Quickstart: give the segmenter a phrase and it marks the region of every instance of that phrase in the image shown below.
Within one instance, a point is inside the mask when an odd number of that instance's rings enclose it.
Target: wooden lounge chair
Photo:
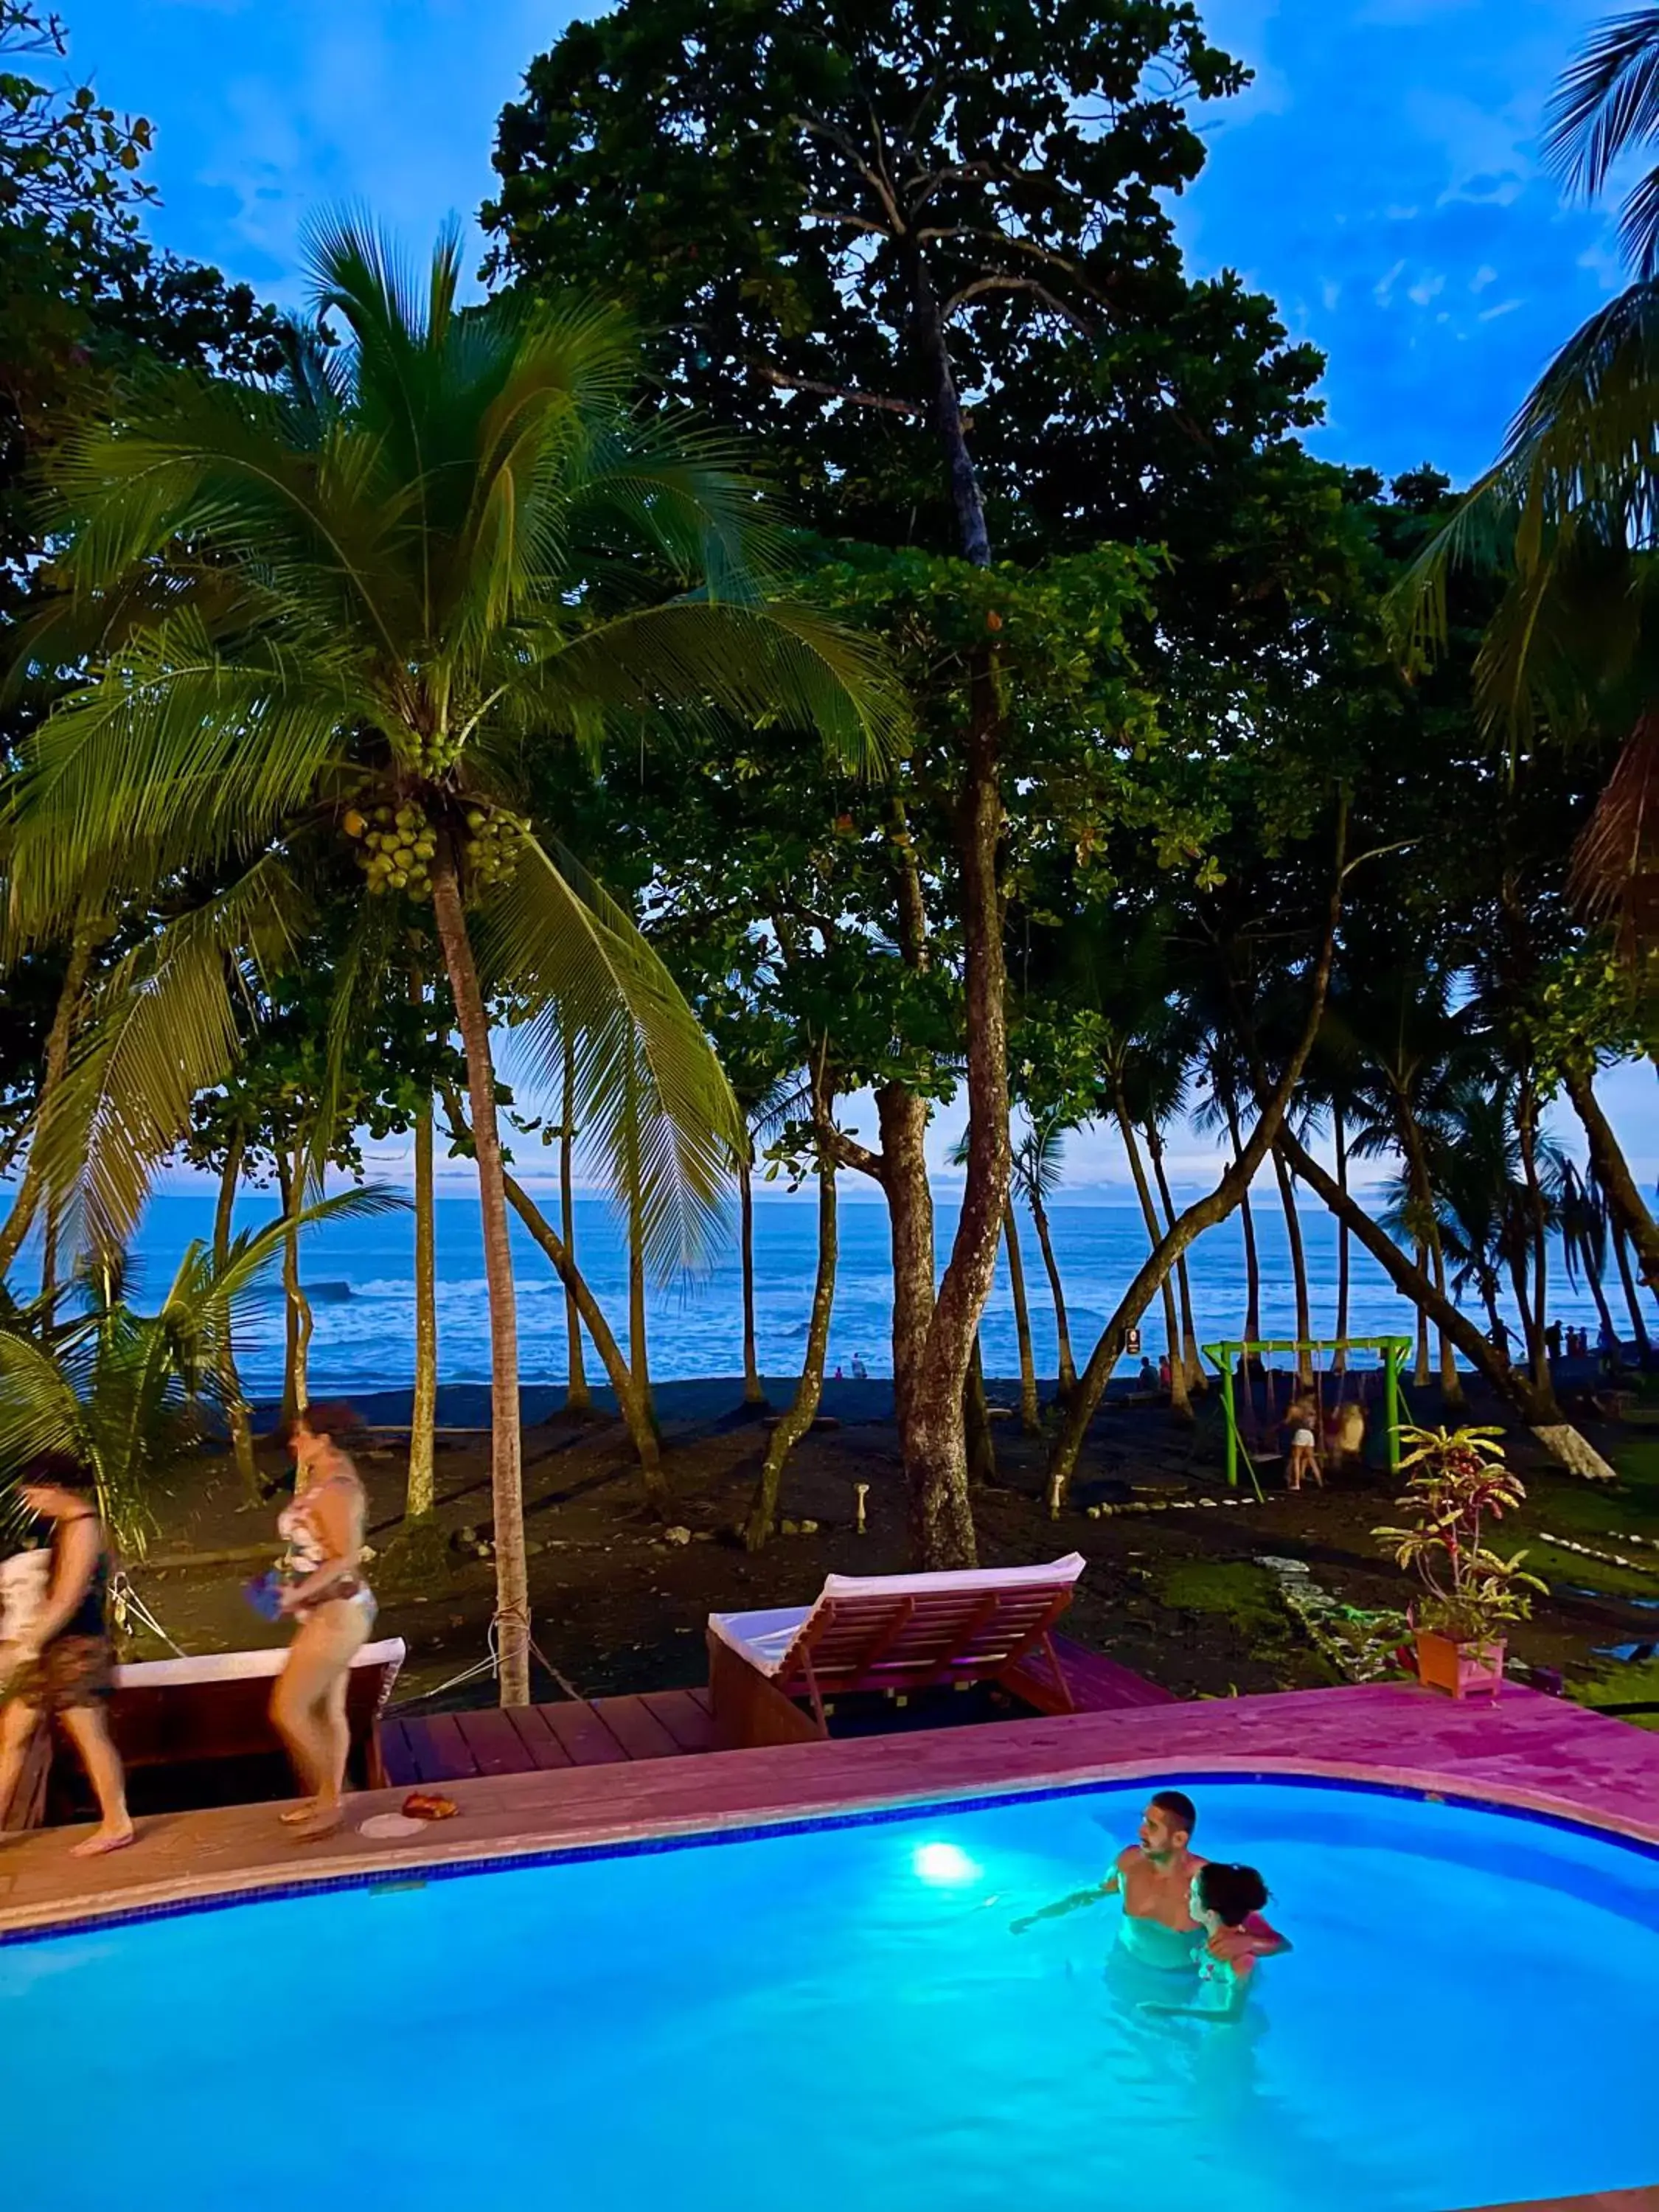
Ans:
[[[1073,1705],[1051,1638],[1052,1625],[1069,1604],[1085,1559],[1076,1553],[1046,1565],[871,1577],[830,1575],[813,1606],[710,1615],[708,1633],[714,1749],[720,1750],[827,1737],[826,1699],[855,1692],[892,1691],[907,1693],[969,1681],[1002,1681],[1036,1650],[1044,1651],[1065,1711]]]
[[[128,1772],[167,1766],[208,1768],[227,1760],[278,1759],[283,1751],[268,1715],[271,1687],[287,1655],[284,1647],[118,1666],[110,1711],[111,1730]],[[397,1638],[365,1645],[352,1661],[346,1702],[354,1765],[368,1788],[384,1785],[375,1727],[405,1656],[405,1644]],[[13,1827],[39,1826],[46,1816],[52,1733],[44,1727],[37,1731],[33,1759],[9,1810]]]

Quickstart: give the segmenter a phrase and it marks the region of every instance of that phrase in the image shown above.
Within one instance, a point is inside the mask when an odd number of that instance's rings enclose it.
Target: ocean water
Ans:
[[[314,1305],[310,1376],[314,1391],[398,1388],[413,1374],[412,1215],[400,1211],[373,1220],[325,1224],[305,1232],[301,1267]],[[734,1232],[700,1273],[650,1289],[647,1325],[653,1376],[661,1381],[741,1372],[741,1273]],[[762,1371],[781,1377],[798,1371],[804,1348],[816,1261],[817,1217],[813,1202],[759,1195],[756,1203],[757,1333]],[[1146,1253],[1146,1230],[1133,1206],[1059,1202],[1050,1224],[1080,1364]],[[860,1199],[840,1208],[840,1261],[828,1364],[850,1374],[857,1358],[875,1376],[890,1373],[890,1259],[885,1206]],[[469,1193],[437,1200],[436,1229],[441,1378],[451,1383],[489,1381],[489,1322],[477,1203]],[[566,1380],[564,1296],[551,1266],[514,1220],[522,1382],[532,1385]],[[1242,1227],[1237,1214],[1201,1237],[1188,1256],[1200,1340],[1237,1338],[1243,1328],[1246,1289]],[[206,1193],[159,1194],[151,1200],[135,1246],[134,1298],[159,1296],[189,1240],[211,1234],[212,1199]],[[577,1255],[620,1340],[626,1339],[626,1252],[611,1206],[599,1197],[577,1200]],[[1294,1299],[1283,1213],[1267,1200],[1255,1208],[1262,1272],[1261,1324],[1268,1338],[1294,1334]],[[1415,1311],[1357,1245],[1352,1252],[1350,1334],[1414,1334]],[[1332,1218],[1310,1204],[1302,1215],[1316,1335],[1335,1330],[1337,1232]],[[258,1394],[280,1387],[283,1352],[281,1291],[276,1276],[242,1344],[244,1380]],[[1055,1372],[1054,1310],[1034,1231],[1022,1217],[1022,1244],[1038,1372]],[[988,1374],[1018,1374],[1017,1343],[1005,1261],[982,1328]],[[1589,1293],[1573,1293],[1557,1267],[1550,1311],[1565,1324],[1597,1326]],[[1143,1319],[1143,1348],[1155,1362],[1164,1346],[1162,1300],[1155,1297]],[[939,1194],[939,1243],[942,1268],[955,1218],[955,1198]],[[270,1203],[252,1193],[238,1209],[238,1227],[270,1218]]]
[[[1645,2185],[1659,2172],[1659,2107],[1651,2084],[1652,1990],[1659,1984],[1659,1860],[1637,1849],[1515,1817],[1353,1790],[1212,1780],[1194,1784],[1206,1851],[1260,1866],[1291,1952],[1263,1963],[1238,2022],[1149,2015],[1142,2002],[1204,2004],[1196,1975],[1137,1966],[1116,1946],[1118,1907],[1106,1902],[1014,1936],[1010,1922],[1100,1877],[1139,1820],[1146,1782],[670,1849],[266,1901],[0,1947],[0,2033],[27,2085],[7,2139],[7,2203],[59,2212],[280,2212],[402,2206],[569,2212],[1109,2212],[1152,2203],[1217,2212],[1429,2212]]]

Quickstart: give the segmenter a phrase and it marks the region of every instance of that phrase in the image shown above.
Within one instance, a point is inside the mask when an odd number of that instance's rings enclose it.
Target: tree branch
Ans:
[[[885,1162],[883,1156],[860,1143],[822,1117],[814,1121],[815,1135],[825,1153],[836,1165],[864,1175],[881,1184],[884,1181]]]
[[[753,356],[744,356],[744,365],[776,388],[806,392],[855,404],[910,416],[922,416],[927,410],[918,404],[890,396],[865,392],[822,381],[793,375]]]
[[[981,276],[963,288],[945,302],[941,315],[947,320],[959,308],[975,297],[988,293],[1019,291],[1032,294],[1086,337],[1093,338],[1094,328],[1084,317],[1034,278],[1000,274]]]

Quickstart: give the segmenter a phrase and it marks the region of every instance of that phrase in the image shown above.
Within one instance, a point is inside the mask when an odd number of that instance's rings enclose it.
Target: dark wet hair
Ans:
[[[291,1447],[297,1432],[302,1428],[314,1437],[327,1437],[335,1440],[352,1435],[361,1425],[352,1407],[343,1401],[314,1401],[282,1424],[278,1435],[285,1447]]]
[[[1214,1911],[1225,1925],[1236,1928],[1267,1903],[1267,1891],[1260,1873],[1251,1867],[1227,1863],[1208,1862],[1201,1868],[1197,1877],[1198,1896],[1206,1910]]]
[[[91,1494],[96,1491],[96,1474],[93,1468],[68,1452],[52,1451],[35,1455],[22,1467],[15,1479],[17,1488],[52,1487],[79,1494]]]
[[[1167,1815],[1173,1826],[1190,1836],[1196,1827],[1197,1814],[1194,1802],[1183,1792],[1170,1790],[1156,1792],[1150,1800],[1152,1806]]]

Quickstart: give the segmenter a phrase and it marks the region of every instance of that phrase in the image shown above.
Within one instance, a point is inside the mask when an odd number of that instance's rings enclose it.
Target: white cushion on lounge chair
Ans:
[[[820,1595],[811,1607],[775,1608],[709,1615],[709,1631],[768,1677],[781,1673],[808,1622],[841,1599],[919,1596],[931,1594],[971,1595],[1075,1583],[1086,1564],[1082,1555],[1073,1553],[1057,1561],[1038,1565],[869,1577],[829,1574]]]
[[[189,1686],[234,1680],[273,1678],[280,1672],[289,1654],[286,1645],[251,1650],[124,1664],[114,1669],[117,1686],[125,1689],[157,1689]],[[401,1666],[407,1651],[403,1638],[392,1638],[362,1646],[351,1660],[352,1669],[390,1667],[395,1673]]]

